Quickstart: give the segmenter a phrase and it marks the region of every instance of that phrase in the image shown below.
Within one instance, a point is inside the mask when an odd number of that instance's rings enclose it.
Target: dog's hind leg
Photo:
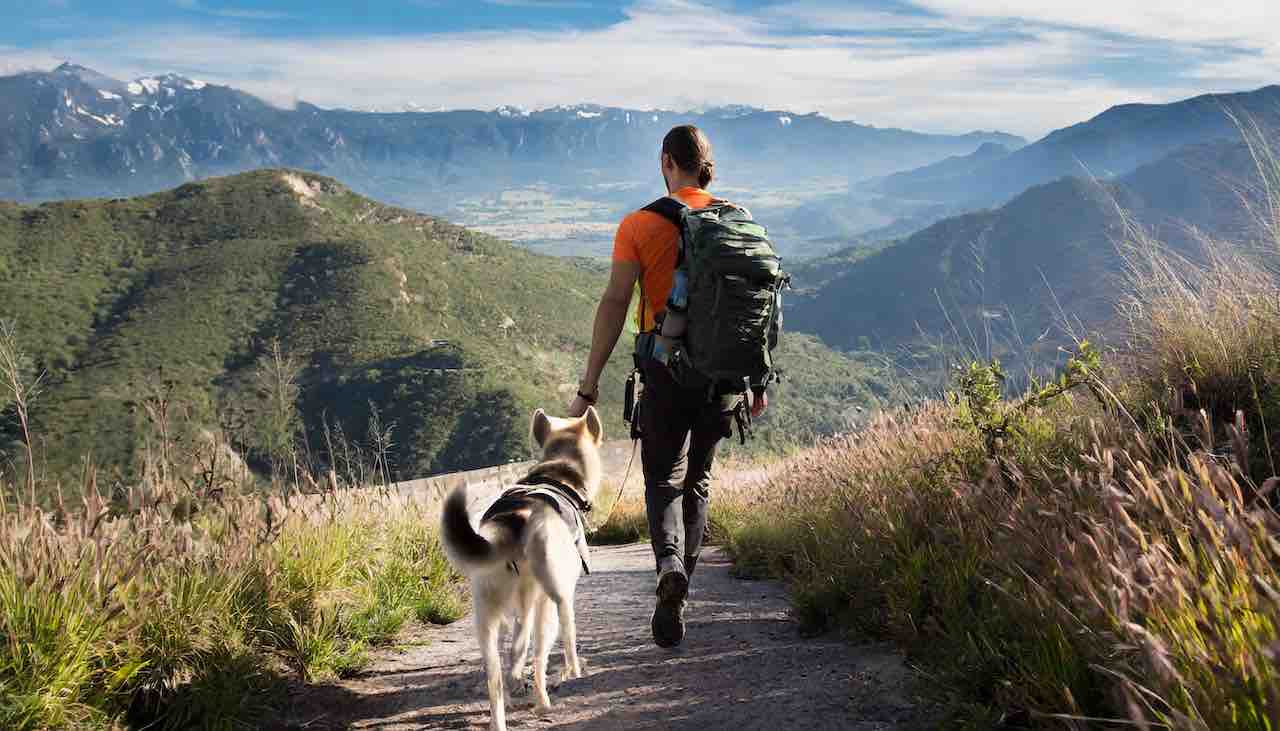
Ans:
[[[556,559],[546,561],[536,575],[538,582],[556,606],[560,628],[564,665],[560,675],[560,682],[582,676],[581,664],[577,653],[576,620],[574,602],[577,581],[581,573],[580,557],[572,546],[571,536],[565,536],[570,539],[562,544]]]
[[[477,600],[475,604],[475,621],[478,640],[484,666],[491,711],[490,731],[506,731],[505,712],[505,689],[500,657],[499,638],[502,617],[500,611],[489,611],[484,602]]]
[[[517,596],[516,623],[514,629],[508,668],[508,677],[509,691],[515,695],[523,695],[527,690],[524,674],[531,636],[533,632],[535,619],[535,603],[538,596],[537,587],[530,582],[522,584]]]
[[[534,621],[534,679],[533,686],[536,704],[535,712],[544,713],[550,710],[551,704],[547,691],[546,673],[549,655],[556,633],[556,615],[552,610],[552,603],[550,599],[539,592],[535,600],[536,607]]]
[[[566,596],[560,597],[557,603],[560,627],[560,636],[564,661],[564,665],[560,677],[561,682],[571,679],[582,677],[582,671],[576,648],[576,619],[574,605],[573,586]]]

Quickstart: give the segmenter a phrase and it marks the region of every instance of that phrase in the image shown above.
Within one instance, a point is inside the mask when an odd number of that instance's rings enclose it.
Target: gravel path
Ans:
[[[705,551],[692,583],[686,639],[681,647],[666,651],[652,644],[648,620],[654,602],[652,558],[648,545],[593,548],[593,573],[580,581],[577,599],[580,650],[585,675],[550,691],[555,710],[547,717],[534,717],[527,698],[516,698],[507,715],[511,729],[768,729],[837,729],[859,731],[932,728],[910,690],[913,677],[900,656],[885,646],[854,646],[837,638],[802,639],[790,617],[785,591],[775,582],[733,579],[729,561],[716,549]],[[448,627],[424,629],[409,639],[410,645],[378,655],[370,670],[338,684],[301,688],[291,700],[289,729],[486,729],[489,716],[476,640],[469,617]],[[555,678],[561,661],[558,646],[551,655],[549,678]]]

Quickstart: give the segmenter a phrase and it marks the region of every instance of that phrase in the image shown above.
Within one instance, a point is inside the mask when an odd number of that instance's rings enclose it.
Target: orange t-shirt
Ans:
[[[672,284],[678,251],[679,231],[669,220],[654,212],[638,210],[625,217],[616,231],[612,257],[614,261],[629,261],[639,263],[641,268],[640,288],[641,296],[636,315],[637,325],[642,332],[654,328],[656,314],[664,312]],[[700,188],[686,187],[676,191],[673,195],[690,207],[699,208],[709,205],[714,198],[711,194]]]

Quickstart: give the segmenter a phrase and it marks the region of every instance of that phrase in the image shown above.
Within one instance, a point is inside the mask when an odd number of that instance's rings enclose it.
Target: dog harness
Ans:
[[[551,506],[568,526],[574,537],[575,543],[585,574],[590,574],[589,554],[586,535],[586,524],[583,516],[592,509],[592,505],[575,488],[545,475],[527,475],[506,491],[487,509],[482,518],[482,522],[497,514],[519,508],[524,500],[536,498]],[[513,572],[518,573],[514,561],[509,566]]]

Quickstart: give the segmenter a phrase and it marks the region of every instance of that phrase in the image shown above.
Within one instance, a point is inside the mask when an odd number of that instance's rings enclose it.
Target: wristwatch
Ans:
[[[580,385],[577,391],[577,396],[581,398],[590,405],[594,405],[597,403],[599,394],[599,389],[598,385],[591,393],[586,393]]]

